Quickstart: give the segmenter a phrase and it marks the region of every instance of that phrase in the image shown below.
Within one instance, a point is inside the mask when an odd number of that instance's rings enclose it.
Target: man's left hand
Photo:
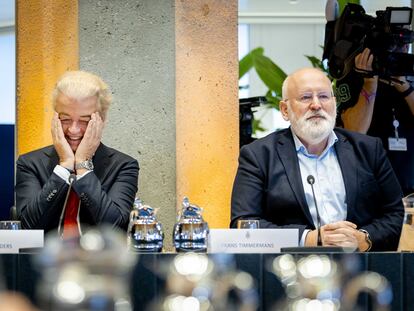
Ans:
[[[91,115],[91,119],[88,124],[87,128],[81,142],[78,147],[75,154],[75,163],[79,163],[92,158],[96,151],[101,141],[103,131],[104,123],[98,112],[96,112]]]
[[[331,223],[326,225],[322,227],[323,233],[323,245],[330,246],[337,246],[353,248],[358,248],[358,243],[357,234],[359,232],[356,225],[348,221],[338,221],[340,222]]]

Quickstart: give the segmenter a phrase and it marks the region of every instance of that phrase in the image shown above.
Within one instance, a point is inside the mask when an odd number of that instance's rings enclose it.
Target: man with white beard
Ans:
[[[290,120],[291,128],[278,131],[241,148],[237,174],[233,185],[231,213],[231,226],[235,227],[238,219],[260,219],[260,228],[299,228],[299,245],[304,246],[324,245],[356,248],[360,251],[389,251],[397,249],[404,215],[401,189],[379,139],[334,127],[336,116],[336,102],[330,81],[322,71],[312,68],[303,68],[291,74],[283,83],[280,110],[285,120]],[[312,190],[312,182],[315,194]]]

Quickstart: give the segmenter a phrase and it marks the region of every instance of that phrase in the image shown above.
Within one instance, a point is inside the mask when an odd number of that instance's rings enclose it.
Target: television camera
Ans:
[[[408,7],[387,7],[386,10],[376,12],[376,17],[371,16],[366,14],[364,8],[357,4],[350,3],[345,8],[340,18],[333,22],[328,22],[326,30],[324,54],[322,59],[328,59],[329,72],[331,76],[337,79],[343,78],[353,69],[355,57],[365,49],[363,48],[369,48],[374,56],[373,63],[373,71],[365,75],[377,75],[386,80],[392,80],[390,76],[401,76],[414,75],[414,55],[402,52],[402,48],[406,45],[414,41],[414,36],[412,31],[407,28],[411,24],[412,16],[412,9]]]

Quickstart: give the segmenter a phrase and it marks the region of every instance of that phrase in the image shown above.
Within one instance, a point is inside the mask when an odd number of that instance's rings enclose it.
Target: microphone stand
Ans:
[[[320,215],[318,209],[316,198],[313,185],[315,181],[314,177],[311,175],[310,174],[307,178],[307,182],[310,184],[312,192],[312,194],[315,206],[317,219],[317,234],[318,232],[317,239],[317,246],[322,246],[321,233],[320,229],[321,227],[321,222]]]
[[[61,236],[63,235],[63,231],[62,228],[65,214],[67,202],[71,191],[73,182],[76,180],[76,175],[72,173],[72,175],[71,173],[68,179],[69,185],[69,186],[65,199],[61,214],[60,216],[58,230],[58,235]]]

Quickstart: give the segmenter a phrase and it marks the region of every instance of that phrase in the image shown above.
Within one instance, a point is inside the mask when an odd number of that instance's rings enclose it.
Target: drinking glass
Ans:
[[[21,222],[19,221],[11,220],[8,220],[4,221],[0,221],[0,230],[17,230],[21,229]]]
[[[405,212],[402,231],[401,232],[399,244],[398,251],[414,251],[414,194],[410,194],[402,199],[404,207]]]
[[[402,199],[404,207],[405,208],[414,208],[414,193],[412,194],[411,194],[407,196]]]
[[[260,227],[260,223],[259,220],[255,219],[239,219],[237,222],[237,228],[240,229],[257,229]]]
[[[414,230],[414,193],[407,196],[402,199],[404,207],[405,213],[404,221],[403,223],[407,225],[410,225]]]

